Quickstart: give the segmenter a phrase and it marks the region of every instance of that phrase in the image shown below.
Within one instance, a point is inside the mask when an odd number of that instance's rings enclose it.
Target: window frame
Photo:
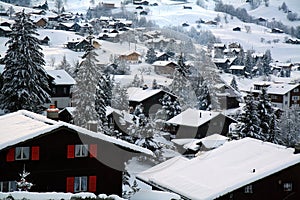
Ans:
[[[252,194],[253,192],[253,187],[251,183],[250,185],[246,185],[244,188],[244,193],[247,194]]]
[[[15,150],[15,158],[16,162],[18,160],[30,160],[30,147],[26,146],[27,147],[16,147]],[[22,157],[18,158],[19,149],[20,151],[20,156]],[[25,154],[27,157],[24,157]]]
[[[76,158],[79,157],[88,157],[89,151],[89,145],[87,144],[76,144],[75,146],[75,150],[74,155]],[[79,147],[79,155],[77,154],[78,150]]]
[[[293,186],[292,182],[287,182],[283,183],[283,189],[285,192],[289,192],[293,191]]]
[[[87,192],[88,190],[88,177],[86,176],[76,176],[78,177],[74,177],[74,192]],[[78,190],[77,187],[77,183],[78,185]]]
[[[0,184],[0,192],[6,192],[10,192],[17,191],[17,185],[16,181],[1,181]],[[3,188],[4,187],[4,183],[8,183],[7,191],[6,190],[4,191]]]

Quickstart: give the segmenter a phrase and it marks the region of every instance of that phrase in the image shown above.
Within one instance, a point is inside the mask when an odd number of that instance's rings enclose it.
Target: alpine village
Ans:
[[[0,200],[213,200],[300,200],[300,0],[82,0],[0,0]]]

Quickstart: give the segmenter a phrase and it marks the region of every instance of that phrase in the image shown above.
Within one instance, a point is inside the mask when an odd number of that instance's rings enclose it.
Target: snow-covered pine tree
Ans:
[[[156,60],[156,55],[154,50],[151,46],[151,48],[149,48],[146,54],[146,60],[145,61],[150,64],[153,64]]]
[[[1,108],[8,112],[13,112],[22,109],[24,109],[38,113],[43,112],[45,103],[50,103],[50,92],[48,76],[43,67],[45,65],[44,56],[41,50],[38,39],[34,36],[39,34],[36,31],[36,27],[28,14],[27,15],[24,10],[16,14],[15,22],[12,26],[12,30],[9,41],[7,41],[8,49],[4,58],[3,61],[5,65],[3,73],[3,86],[1,92]]]
[[[166,121],[181,113],[181,108],[179,102],[176,100],[172,101],[172,100],[170,96],[171,95],[165,94],[162,99],[159,100],[162,106],[162,109],[164,109],[166,114]]]
[[[98,82],[99,74],[100,70],[96,63],[98,62],[97,58],[97,54],[93,49],[88,49],[83,58],[84,58],[80,64],[78,70],[76,78],[75,76],[76,84],[74,90],[73,103],[76,108],[74,112],[74,123],[79,126],[86,128],[89,121],[95,121],[97,118],[97,114],[95,108],[95,97],[96,87]]]
[[[255,100],[252,93],[248,95],[247,96],[245,100],[245,106],[243,107],[243,111],[244,111],[239,118],[239,120],[242,124],[240,125],[239,130],[240,137],[250,137],[258,139],[263,140],[265,141],[265,137],[261,133],[260,123],[260,119],[257,110],[257,101],[255,101]]]
[[[142,85],[141,79],[139,78],[137,74],[135,74],[134,77],[133,82],[132,80],[131,86],[136,87],[141,87]]]
[[[23,171],[20,175],[19,173],[20,177],[20,181],[17,181],[17,187],[19,191],[26,191],[30,190],[33,185],[33,184],[27,181],[26,182],[26,178],[29,174],[30,176],[30,172],[26,172],[25,170],[25,166],[24,168]]]
[[[279,119],[278,124],[279,131],[277,132],[276,133],[275,138],[275,142],[288,147],[294,147],[297,142],[299,142],[300,138],[300,128],[299,130],[300,122],[300,115],[298,110],[293,105],[291,108],[287,109],[284,111]]]
[[[65,70],[68,74],[72,76],[72,75],[74,72],[74,71],[70,64],[67,60],[66,55],[64,55],[61,62],[56,68],[56,69],[61,70]]]
[[[178,59],[177,65],[176,68],[179,73],[184,77],[187,77],[189,72],[188,69],[189,68],[185,65],[184,61],[184,57],[182,53],[181,53]]]
[[[237,91],[239,91],[237,83],[235,76],[234,75],[231,81],[230,86],[236,90]]]
[[[120,83],[118,82],[114,84],[112,95],[111,107],[122,111],[123,110],[128,111],[129,107],[129,103],[128,98],[129,98],[127,92],[127,88],[125,87],[121,87]]]
[[[252,76],[252,72],[254,65],[255,67],[255,62],[252,56],[253,51],[249,50],[247,50],[244,63],[245,65],[245,69],[247,73],[248,73],[251,78]]]
[[[264,73],[267,77],[271,72],[271,68],[270,64],[272,60],[271,53],[272,52],[268,49],[267,49],[264,54],[262,60],[264,72]]]
[[[266,140],[270,142],[274,142],[274,135],[275,130],[271,130],[271,128],[276,128],[272,126],[272,121],[274,124],[274,117],[276,117],[269,97],[267,93],[267,89],[265,88],[264,87],[261,91],[261,94],[259,95],[257,108],[258,114],[260,121],[261,134],[263,134]]]
[[[99,72],[100,76],[99,81],[96,88],[96,94],[95,107],[98,117],[99,126],[100,130],[107,130],[108,124],[108,120],[106,114],[106,108],[107,106],[111,106],[112,92],[112,85],[110,75],[102,72]]]

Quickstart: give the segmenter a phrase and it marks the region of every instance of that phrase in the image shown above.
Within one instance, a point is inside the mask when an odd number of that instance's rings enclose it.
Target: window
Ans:
[[[284,183],[283,186],[284,191],[292,191],[292,183],[290,182],[286,182],[288,183]]]
[[[292,96],[292,100],[294,101],[298,101],[300,99],[299,96]]]
[[[254,192],[253,191],[252,185],[247,185],[246,187],[245,185],[244,192],[245,193],[249,194]]]
[[[2,181],[4,182],[0,182],[0,191],[3,192],[9,192],[16,191],[17,187],[16,186],[16,182],[14,181]]]
[[[63,87],[63,93],[66,94],[67,94],[67,87]]]
[[[88,155],[88,145],[84,144],[82,145],[75,145],[75,157],[87,157]]]
[[[292,91],[295,92],[299,92],[299,88],[296,88]]]
[[[29,160],[30,151],[30,147],[16,147],[15,152],[15,160]]]
[[[275,100],[278,99],[278,96],[274,95],[271,95],[271,99]]]
[[[54,86],[52,89],[52,93],[55,94],[56,94],[56,88]]]
[[[75,177],[74,180],[74,192],[78,192],[87,191],[87,176],[82,176],[80,177]]]

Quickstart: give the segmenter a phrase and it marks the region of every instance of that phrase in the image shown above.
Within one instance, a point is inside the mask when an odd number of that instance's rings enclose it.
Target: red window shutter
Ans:
[[[74,158],[75,152],[75,145],[68,145],[67,148],[67,158]]]
[[[96,192],[96,183],[97,177],[95,176],[89,176],[89,192]]]
[[[31,159],[34,160],[39,160],[39,153],[40,147],[38,146],[33,146],[32,148],[31,155]]]
[[[9,149],[7,154],[6,159],[7,162],[11,162],[15,160],[15,148],[10,148],[12,149]]]
[[[96,158],[97,156],[97,144],[90,144],[90,157]]]
[[[67,177],[66,182],[66,192],[70,192],[73,193],[74,191],[74,177]]]

